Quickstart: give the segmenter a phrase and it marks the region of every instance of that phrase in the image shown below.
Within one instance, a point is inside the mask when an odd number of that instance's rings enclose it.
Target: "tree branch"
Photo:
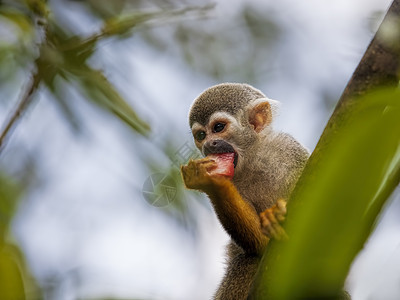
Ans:
[[[0,133],[0,156],[9,138],[12,131],[17,124],[21,117],[28,107],[31,102],[35,92],[40,84],[41,79],[41,75],[38,69],[37,60],[36,60],[34,65],[34,69],[31,74],[31,78],[29,81],[25,91],[20,101],[13,112],[9,117],[3,124],[2,129]],[[30,7],[30,8],[34,14],[33,20],[33,24],[36,24],[36,28],[41,37],[38,47],[40,48],[47,41],[46,32],[47,26],[47,22],[46,18],[47,14],[46,6],[42,3],[34,3],[37,4]],[[30,2],[27,4],[32,5]],[[39,58],[41,54],[40,52]]]
[[[4,122],[3,128],[0,135],[0,156],[2,152],[14,127],[16,126],[21,117],[28,107],[33,97],[34,93],[37,89],[40,82],[40,77],[36,71],[29,82],[25,92],[22,98],[16,107],[14,111],[10,116],[7,121]]]

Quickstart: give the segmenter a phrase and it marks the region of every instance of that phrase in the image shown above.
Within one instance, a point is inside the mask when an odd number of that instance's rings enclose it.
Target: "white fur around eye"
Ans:
[[[226,112],[216,112],[212,114],[209,121],[209,124],[212,124],[217,121],[225,121],[231,124],[237,125],[238,123],[236,119],[230,114]]]
[[[198,122],[194,122],[196,123],[193,123],[192,127],[191,130],[192,128],[192,133],[196,133],[195,132],[200,130],[204,130],[204,127],[200,124]]]

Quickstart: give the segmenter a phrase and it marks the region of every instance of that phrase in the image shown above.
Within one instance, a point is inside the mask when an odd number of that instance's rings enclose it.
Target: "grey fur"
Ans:
[[[218,111],[222,111],[227,112],[235,116],[238,110],[242,109],[251,101],[266,97],[263,93],[247,84],[231,83],[224,83],[222,84],[216,85],[206,90],[194,101],[189,114],[189,123],[191,127],[195,121],[203,125],[207,124],[209,119],[213,112]]]
[[[287,200],[309,156],[309,152],[298,142],[288,134],[275,132],[270,125],[259,133],[254,132],[248,121],[248,113],[246,109],[249,103],[260,98],[266,98],[263,93],[247,84],[225,83],[210,88],[205,91],[195,100],[189,115],[190,126],[197,122],[204,126],[208,123],[209,118],[214,112],[221,111],[228,112],[238,120],[240,124],[228,138],[227,142],[233,145],[239,156],[238,164],[235,170],[233,181],[243,199],[251,203],[255,210],[259,213],[270,207],[281,197]],[[228,247],[227,256],[228,256],[226,273],[215,296],[215,299],[247,299],[248,294],[256,272],[260,257],[249,254],[232,240]]]

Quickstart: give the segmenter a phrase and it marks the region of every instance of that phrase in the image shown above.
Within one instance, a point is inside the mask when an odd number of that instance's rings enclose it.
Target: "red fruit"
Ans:
[[[220,153],[216,154],[211,154],[206,157],[213,159],[217,163],[217,167],[209,172],[211,174],[216,174],[226,176],[232,179],[234,175],[234,165],[235,153]]]

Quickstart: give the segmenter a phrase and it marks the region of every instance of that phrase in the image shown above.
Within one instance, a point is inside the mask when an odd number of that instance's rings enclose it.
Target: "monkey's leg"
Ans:
[[[216,163],[211,160],[206,158],[189,162],[188,165],[181,168],[182,174],[186,187],[193,189],[197,189],[206,193],[209,197],[212,203],[216,213],[222,225],[235,242],[238,245],[247,253],[253,255],[258,255],[262,254],[265,247],[268,243],[269,239],[261,230],[260,219],[254,207],[248,202],[243,199],[230,179],[220,175],[210,175],[209,171],[216,167]]]
[[[270,238],[273,238],[279,240],[287,240],[288,238],[286,233],[281,224],[285,219],[286,211],[287,213],[286,206],[286,201],[283,199],[279,199],[276,204],[271,207],[260,213],[260,218],[262,230],[263,233]]]

